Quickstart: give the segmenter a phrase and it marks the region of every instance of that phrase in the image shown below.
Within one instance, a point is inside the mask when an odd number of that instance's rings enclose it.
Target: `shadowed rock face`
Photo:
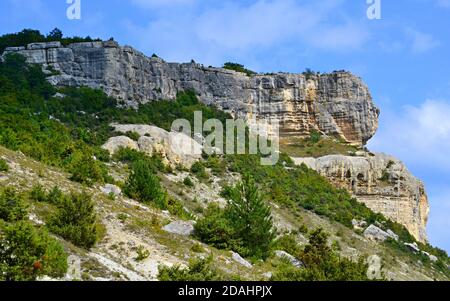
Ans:
[[[383,154],[376,154],[359,157],[335,155],[318,158],[293,158],[296,164],[305,164],[330,180],[335,185],[346,189],[354,195],[357,199],[375,212],[381,213],[392,220],[404,225],[415,238],[422,242],[427,241],[426,228],[429,212],[429,204],[423,183],[411,174],[404,164],[394,157]]]
[[[212,104],[231,113],[237,118],[253,118],[257,121],[262,118],[279,119],[281,135],[307,136],[313,128],[326,134],[339,136],[346,141],[358,145],[364,145],[377,131],[379,110],[374,104],[367,86],[360,79],[347,72],[334,72],[330,74],[314,75],[307,79],[304,74],[288,74],[282,73],[266,75],[260,74],[249,77],[245,74],[219,68],[208,68],[195,63],[180,64],[176,63],[168,63],[158,58],[150,58],[128,46],[120,47],[115,41],[99,42],[78,43],[63,47],[58,42],[29,44],[26,49],[17,47],[7,49],[5,53],[16,52],[25,56],[29,62],[43,65],[44,70],[49,66],[61,73],[48,78],[52,84],[60,86],[86,86],[103,89],[107,94],[121,101],[123,105],[135,107],[140,104],[155,100],[174,99],[179,91],[191,89],[196,91],[201,101],[207,104]]]

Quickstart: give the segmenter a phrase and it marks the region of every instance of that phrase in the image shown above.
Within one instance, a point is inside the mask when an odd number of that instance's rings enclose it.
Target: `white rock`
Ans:
[[[408,247],[412,252],[416,253],[420,252],[420,250],[417,244],[418,243],[413,242],[415,243],[404,243],[404,245]]]
[[[267,272],[261,275],[265,278],[270,279],[271,279],[273,275],[273,273],[271,272]]]
[[[433,255],[428,253],[429,252],[422,251],[423,254],[429,257],[429,258],[432,262],[436,262],[438,261],[438,257],[437,257]]]
[[[163,227],[163,230],[167,232],[176,234],[184,236],[188,236],[193,234],[194,232],[194,222],[192,221],[175,221]]]
[[[367,222],[365,221],[361,221],[354,219],[352,221],[353,228],[356,229],[362,229],[366,227],[367,226]]]
[[[296,267],[299,268],[303,266],[303,263],[290,254],[286,252],[281,250],[277,250],[276,252],[275,250],[275,255],[280,258],[284,258],[288,259],[291,264]]]
[[[113,137],[108,140],[102,147],[103,149],[108,150],[111,154],[115,154],[121,148],[129,148],[135,150],[139,150],[139,148],[137,142],[125,136],[119,136],[117,137]]]
[[[120,196],[122,193],[121,189],[118,186],[110,184],[106,184],[102,189],[102,192],[107,195],[113,194],[115,196]]]
[[[367,238],[374,241],[379,241],[381,242],[386,240],[389,238],[391,238],[395,240],[398,240],[398,236],[394,234],[394,236],[383,230],[374,225],[371,225],[364,231],[363,236]]]
[[[250,263],[242,257],[237,253],[236,252],[232,252],[232,259],[236,262],[243,266],[248,268],[252,268],[252,264]]]

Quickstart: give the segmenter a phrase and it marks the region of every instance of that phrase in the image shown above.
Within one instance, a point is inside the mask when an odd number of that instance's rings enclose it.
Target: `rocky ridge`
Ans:
[[[362,147],[377,131],[379,110],[373,102],[369,90],[360,78],[343,71],[320,75],[289,74],[285,73],[248,75],[221,68],[206,67],[194,62],[182,64],[168,63],[157,57],[148,57],[129,46],[120,47],[115,41],[97,42],[78,43],[62,46],[60,42],[35,43],[22,47],[8,47],[2,57],[13,52],[24,55],[28,62],[42,65],[52,84],[59,86],[85,86],[102,89],[109,95],[119,100],[123,106],[135,107],[150,101],[175,98],[178,92],[190,89],[195,91],[202,102],[215,105],[237,117],[246,118],[250,123],[267,118],[281,121],[281,135],[298,136],[309,135],[313,129],[330,136],[336,136],[346,142]],[[332,156],[316,159],[310,158],[296,159],[299,163],[304,163],[329,178],[334,184],[347,189],[374,211],[379,212],[404,225],[419,241],[426,241],[426,225],[429,209],[423,183],[413,177],[402,163],[391,156],[358,157]],[[156,138],[138,130],[141,137],[136,143],[127,137],[116,137],[104,146],[112,152],[118,147],[126,146],[149,153],[167,150],[167,133],[157,133]],[[186,162],[187,167],[197,158],[183,157],[168,151],[166,158],[167,162],[175,164]],[[118,132],[127,133],[129,127]]]
[[[296,164],[305,164],[329,179],[334,184],[351,192],[359,201],[364,203],[375,212],[382,213],[387,217],[404,225],[415,238],[422,242],[427,241],[426,228],[429,212],[429,204],[423,183],[411,174],[403,163],[394,157],[384,154],[368,154],[364,156],[352,156],[334,155],[317,158],[293,158]]]
[[[281,134],[286,135],[307,135],[314,129],[326,134],[340,137],[345,141],[358,145],[364,145],[377,131],[379,110],[373,102],[368,88],[361,79],[348,72],[341,71],[320,75],[289,74],[285,73],[267,74],[259,74],[252,76],[221,68],[206,67],[194,62],[182,64],[176,63],[168,63],[157,57],[148,57],[129,46],[120,47],[115,41],[76,43],[63,47],[59,42],[39,43],[30,44],[26,47],[11,47],[6,49],[4,55],[14,52],[24,55],[30,63],[41,64],[48,74],[51,83],[58,86],[85,86],[102,89],[109,95],[121,101],[123,105],[135,107],[142,103],[162,99],[173,100],[178,92],[186,90],[194,90],[202,102],[215,105],[239,118],[244,118],[256,124],[262,119],[279,120]]]

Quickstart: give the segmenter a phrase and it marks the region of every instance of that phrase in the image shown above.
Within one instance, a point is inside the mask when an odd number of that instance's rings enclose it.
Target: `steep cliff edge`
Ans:
[[[279,119],[282,135],[308,135],[312,129],[320,131],[328,135],[337,136],[355,145],[364,145],[377,131],[379,110],[374,104],[367,86],[358,78],[347,72],[334,72],[330,74],[307,76],[300,74],[258,74],[250,77],[245,74],[220,68],[207,68],[202,65],[194,63],[180,64],[167,62],[155,57],[150,58],[128,46],[121,47],[114,41],[78,43],[62,47],[59,42],[29,44],[27,47],[8,47],[4,53],[17,52],[25,56],[29,62],[40,64],[57,72],[49,78],[52,83],[59,86],[86,86],[103,89],[107,94],[122,101],[124,105],[133,106],[155,100],[166,99],[174,99],[179,91],[190,89],[195,90],[204,103],[213,104],[237,117],[257,120],[263,118]]]
[[[30,63],[41,64],[49,76],[49,81],[56,86],[85,86],[102,89],[109,95],[121,101],[122,105],[133,107],[150,101],[175,98],[178,92],[190,89],[195,91],[204,103],[213,104],[237,117],[257,120],[267,118],[281,120],[281,135],[292,136],[308,136],[314,129],[330,136],[335,136],[354,145],[363,146],[375,133],[378,126],[379,109],[374,104],[368,88],[361,79],[343,71],[320,75],[288,74],[284,73],[248,75],[221,68],[206,67],[196,63],[168,63],[157,57],[150,58],[128,46],[121,47],[114,41],[101,42],[75,43],[64,47],[58,42],[30,44],[26,47],[8,47],[2,57],[13,52],[24,55]],[[373,157],[356,157],[334,156],[315,159],[298,159],[329,178],[334,183],[351,191],[358,199],[376,212],[380,212],[405,226],[420,241],[426,241],[426,223],[428,215],[428,203],[423,184],[411,175],[404,165],[393,157],[377,155]]]
[[[391,156],[383,154],[367,154],[366,156],[356,157],[337,155],[327,156],[319,158],[293,158],[296,164],[305,164],[330,180],[334,184],[351,192],[359,201],[364,203],[373,211],[381,213],[387,217],[404,225],[415,238],[422,242],[427,242],[426,228],[429,212],[429,206],[423,183],[412,175],[401,161]]]

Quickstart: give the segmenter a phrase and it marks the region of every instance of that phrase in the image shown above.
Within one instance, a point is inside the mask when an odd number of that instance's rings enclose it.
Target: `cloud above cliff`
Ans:
[[[437,0],[437,2],[436,2],[439,7],[446,8],[450,8],[450,0]]]
[[[450,176],[450,101],[442,100],[428,100],[416,106],[406,106],[398,110],[386,109],[382,112],[379,131],[369,143],[369,149],[373,151],[380,151],[392,154],[404,161],[413,173],[425,182],[431,208],[428,226],[428,233],[432,243],[450,252],[450,231],[442,231],[450,227],[450,190],[448,186],[448,180]]]
[[[188,5],[192,4],[196,2],[196,0],[131,0],[132,4],[138,5],[139,6],[143,8],[148,8],[152,9],[160,7],[164,7],[178,5]]]
[[[336,17],[332,16],[341,7],[343,0],[307,1],[282,0],[278,1],[259,0],[254,2],[242,1],[224,1],[199,8],[185,9],[182,14],[164,11],[155,18],[145,24],[139,24],[133,20],[125,20],[124,24],[130,34],[134,37],[141,48],[147,51],[153,49],[162,53],[170,60],[186,60],[194,58],[202,62],[213,64],[222,64],[225,57],[230,56],[238,58],[243,57],[247,58],[265,50],[282,47],[286,44],[295,45],[304,49],[312,48],[328,51],[340,51],[345,52],[359,49],[363,46],[369,35],[367,28],[354,19]],[[133,0],[137,4],[142,6],[153,5],[155,1]],[[185,3],[185,0],[174,0],[169,2],[175,2]]]
[[[450,170],[450,136],[450,102],[443,100],[428,100],[417,106],[407,106],[395,111],[385,111],[381,119],[380,129],[374,138],[370,141],[369,146],[372,149],[393,153],[404,160],[411,162],[415,165],[423,166],[432,169],[439,169]]]
[[[416,54],[418,54],[426,52],[431,50],[439,46],[440,42],[434,38],[431,34],[424,33],[411,29],[407,29],[406,31],[411,40],[411,51]]]

